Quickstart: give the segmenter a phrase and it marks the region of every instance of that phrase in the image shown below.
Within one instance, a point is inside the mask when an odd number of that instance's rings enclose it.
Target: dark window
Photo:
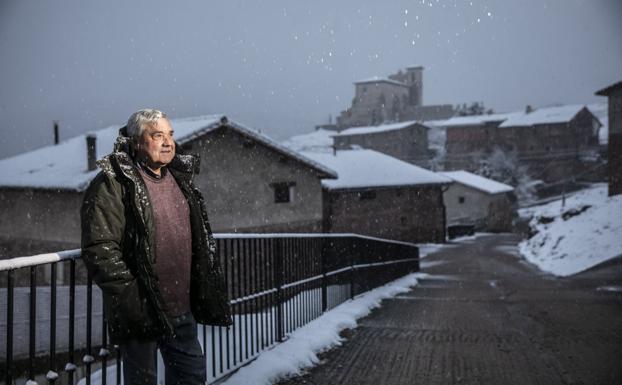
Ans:
[[[402,217],[401,216],[400,221],[402,225],[406,225],[407,223],[407,219],[406,217]]]
[[[363,191],[358,194],[360,200],[371,200],[376,198],[376,192],[374,191]]]
[[[293,182],[280,182],[271,184],[274,189],[274,199],[275,203],[286,203],[291,202],[292,198],[293,186],[296,184]]]
[[[460,196],[458,199],[459,203],[461,204],[465,202],[465,198],[464,196]]]

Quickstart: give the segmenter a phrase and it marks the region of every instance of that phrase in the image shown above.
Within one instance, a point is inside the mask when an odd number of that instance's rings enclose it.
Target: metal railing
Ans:
[[[216,234],[217,250],[226,280],[234,321],[229,328],[202,325],[198,327],[199,340],[206,354],[209,383],[216,382],[254,359],[264,350],[286,339],[291,332],[318,317],[323,313],[361,293],[419,269],[418,248],[413,244],[350,234]],[[106,321],[100,292],[77,261],[80,257],[80,250],[62,252],[0,261],[0,350],[0,384],[21,384],[31,381],[68,384],[121,383],[121,358],[119,349],[108,342]]]

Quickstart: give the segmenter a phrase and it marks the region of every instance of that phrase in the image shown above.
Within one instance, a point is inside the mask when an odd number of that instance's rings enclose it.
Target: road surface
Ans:
[[[427,257],[422,261],[422,271],[432,274],[409,292],[384,301],[381,307],[359,322],[359,327],[345,332],[346,341],[342,346],[321,355],[322,363],[301,376],[282,381],[279,385],[317,384],[321,385],[372,384],[400,385],[469,384],[622,384],[622,262],[615,262],[569,278],[558,278],[542,273],[516,256],[518,237],[510,234],[480,236],[474,240],[462,242]]]

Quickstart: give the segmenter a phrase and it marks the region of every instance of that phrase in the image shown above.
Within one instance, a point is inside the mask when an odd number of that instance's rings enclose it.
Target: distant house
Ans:
[[[336,177],[335,172],[270,139],[257,131],[227,119],[220,115],[171,120],[177,143],[186,151],[201,155],[201,171],[195,178],[197,185],[203,190],[213,230],[217,232],[319,232],[322,228],[322,192],[321,181]],[[43,148],[0,161],[0,167],[3,171],[0,175],[0,232],[4,255],[8,256],[78,247],[80,240],[79,210],[85,188],[98,172],[94,165],[94,160],[111,152],[119,127],[113,126],[95,132],[87,136],[81,135],[56,145]],[[95,141],[91,147],[94,151],[87,151],[87,140]]]
[[[596,92],[596,95],[608,97],[608,173],[609,195],[616,195],[622,193],[622,81],[618,82]]]
[[[431,155],[428,148],[428,128],[425,126],[415,121],[409,121],[397,123],[387,124],[376,126],[358,127],[346,129],[338,133],[333,135],[334,145],[336,149],[348,149],[358,147],[374,150],[380,152],[409,163],[427,167]]]
[[[598,132],[601,125],[598,119],[584,105],[568,105],[535,109],[528,107],[525,111],[499,114],[449,118],[444,124],[446,131],[446,147],[445,170],[465,169],[471,171],[476,171],[495,149],[514,155],[521,165],[526,166],[534,179],[541,179],[547,182],[553,182],[573,178],[589,177],[598,166]]]
[[[454,182],[443,192],[446,209],[448,227],[460,225],[472,225],[475,229],[495,232],[512,230],[512,222],[515,217],[517,208],[517,201],[513,187],[463,170],[450,172],[439,172]]]
[[[346,233],[355,233],[391,239],[415,242],[443,242],[445,238],[445,213],[442,188],[452,182],[448,178],[373,150],[358,149],[360,150],[339,150],[335,152],[303,152],[305,156],[337,172],[338,179],[326,179],[322,181],[324,193],[324,228],[326,232]]]

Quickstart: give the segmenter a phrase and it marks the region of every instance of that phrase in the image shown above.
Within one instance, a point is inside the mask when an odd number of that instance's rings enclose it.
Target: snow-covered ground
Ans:
[[[598,184],[590,188],[576,193],[566,198],[564,206],[561,199],[543,205],[520,209],[519,214],[523,217],[532,217],[530,224],[531,230],[537,232],[531,238],[520,243],[519,248],[521,255],[542,270],[558,276],[569,276],[583,271],[608,260],[622,255],[622,195],[607,197],[607,185]]]

